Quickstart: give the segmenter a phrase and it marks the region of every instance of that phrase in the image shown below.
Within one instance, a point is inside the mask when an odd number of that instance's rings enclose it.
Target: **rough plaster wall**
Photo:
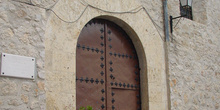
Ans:
[[[208,16],[203,18],[205,22],[196,21],[192,21],[187,19],[182,19],[176,27],[172,36],[172,40],[169,44],[169,69],[170,81],[171,109],[174,110],[219,110],[220,108],[220,63],[220,51],[219,24],[219,15],[220,9],[219,11],[220,2],[215,0],[209,0],[202,6],[206,6],[206,13],[201,13],[197,16]],[[172,8],[169,8],[170,13],[176,13],[172,12]],[[170,5],[175,4],[175,0],[174,3],[170,2]],[[194,11],[198,11],[200,9],[196,10],[194,7]],[[173,8],[179,8],[174,6],[173,6]],[[207,13],[207,15],[203,14]]]
[[[19,55],[25,56],[36,57],[36,63],[37,73],[35,81],[28,79],[15,78],[7,77],[0,77],[0,110],[28,110],[26,109],[36,110],[45,109],[45,89],[44,87],[45,83],[44,78],[45,80],[44,73],[44,48],[45,50],[44,41],[44,34],[46,19],[46,10],[42,9],[19,2],[25,2],[30,3],[30,0],[21,0],[17,2],[19,0],[0,0],[0,52],[2,52]],[[34,2],[38,2],[39,5],[43,1],[38,0],[34,0]],[[51,6],[46,4],[45,4],[45,6]]]
[[[155,25],[157,29],[157,30],[160,34],[164,41],[164,27],[163,23],[164,24],[163,20],[164,16],[163,11],[163,4],[162,0],[153,0],[153,3],[152,0],[138,0],[141,5],[147,10],[152,19],[156,24]]]

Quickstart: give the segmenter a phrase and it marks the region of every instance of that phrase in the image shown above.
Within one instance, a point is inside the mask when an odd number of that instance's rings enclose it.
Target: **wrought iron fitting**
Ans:
[[[87,76],[85,80],[86,82],[87,84],[89,80]]]
[[[94,82],[93,78],[91,78],[90,81],[92,84]]]
[[[116,94],[113,92],[110,94],[113,96]]]
[[[113,68],[111,66],[109,70],[112,72],[113,70]]]
[[[100,59],[103,61],[104,59],[104,57],[102,55]]]
[[[85,45],[84,46],[83,44],[82,49],[85,50]]]
[[[112,45],[109,45],[110,50],[112,47]]]
[[[104,74],[104,72],[102,71],[100,73],[102,77]]]
[[[95,51],[98,53],[99,51],[99,49],[97,47]]]
[[[86,49],[87,49],[88,52],[90,49],[88,45]]]
[[[101,49],[100,53],[103,54],[105,52]]]
[[[104,82],[104,80],[102,78],[100,82],[101,82],[102,85]]]
[[[80,44],[77,44],[77,48],[79,49],[80,48]]]
[[[104,36],[102,35],[100,37],[102,41],[104,38]]]
[[[80,82],[83,82],[84,80],[82,76],[80,79]]]
[[[124,89],[126,86],[125,82],[123,85]]]
[[[104,66],[104,64],[102,62],[100,66],[102,69]]]
[[[95,49],[92,47],[91,49],[93,53]]]
[[[106,107],[102,104],[101,108],[104,109]]]
[[[113,99],[112,97],[112,103],[116,102],[115,101],[114,97]]]
[[[106,91],[104,89],[101,90],[102,94]]]
[[[97,85],[99,82],[99,80],[97,79],[95,81]]]
[[[113,53],[111,52],[109,54],[111,57]]]
[[[103,33],[104,31],[103,27],[102,29],[101,27],[100,32]]]
[[[117,55],[117,53],[114,53],[115,58]]]
[[[119,83],[115,82],[115,86],[119,85],[117,84]]]
[[[103,103],[105,98],[103,97],[102,97],[101,100]]]
[[[108,32],[109,36],[111,33],[111,31],[109,29]]]

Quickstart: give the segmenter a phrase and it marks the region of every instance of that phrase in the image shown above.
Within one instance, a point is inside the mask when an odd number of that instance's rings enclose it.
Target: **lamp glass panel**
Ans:
[[[180,0],[182,6],[188,5],[187,4],[187,0]]]
[[[188,0],[188,4],[186,5],[192,6],[192,0]]]

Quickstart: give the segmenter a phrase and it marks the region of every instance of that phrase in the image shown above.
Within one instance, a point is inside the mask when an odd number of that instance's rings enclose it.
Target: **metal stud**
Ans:
[[[111,31],[109,29],[108,32],[109,36],[111,33]]]
[[[83,51],[85,48],[84,44],[82,47]]]
[[[114,97],[113,99],[112,97],[112,103],[116,102],[115,101]]]
[[[86,84],[89,80],[87,76],[85,80],[86,82]]]
[[[104,59],[104,57],[102,55],[100,59],[103,61]]]
[[[110,50],[112,47],[112,45],[109,45]]]
[[[109,70],[112,72],[113,70],[113,68],[111,66]]]
[[[93,53],[95,49],[92,47],[91,49]]]
[[[131,54],[130,57],[129,55],[130,59],[132,58]]]
[[[113,91],[111,95],[114,96],[115,94]]]
[[[136,59],[135,55],[134,57],[133,55],[133,59]]]
[[[131,85],[127,84],[127,88],[131,87],[129,86]]]
[[[102,48],[104,45],[104,43],[102,41],[101,44]]]
[[[81,77],[80,80],[80,82],[84,81],[83,77]]]
[[[104,64],[102,62],[100,66],[102,69],[104,66]]]
[[[102,70],[100,73],[103,77],[104,73]]]
[[[88,45],[87,47],[87,51],[91,50],[90,49]]]
[[[135,68],[138,68],[138,65],[135,65]]]
[[[97,79],[95,81],[97,85],[99,82],[99,80]]]
[[[117,53],[114,53],[115,58],[117,55]]]
[[[125,57],[128,58],[128,55],[126,53]]]
[[[103,98],[102,96],[101,101],[104,102],[104,97]]]
[[[113,40],[109,37],[108,40],[109,41]]]
[[[106,107],[102,104],[101,108],[104,109]]]
[[[112,52],[110,52],[109,55],[112,56]]]
[[[113,104],[112,106],[112,110],[116,109],[115,108]]]
[[[78,78],[76,75],[76,80],[77,82]]]
[[[118,55],[119,58],[121,56],[119,52]]]
[[[111,74],[110,77],[112,80],[114,76]]]
[[[139,98],[139,95],[136,95],[137,98]]]
[[[111,65],[114,63],[111,61],[108,63]]]
[[[124,89],[126,86],[125,82],[123,85]]]
[[[101,27],[100,32],[103,33],[104,31],[103,27],[102,29]]]
[[[90,81],[92,84],[94,81],[92,77]]]
[[[77,44],[77,47],[80,48],[80,44]]]
[[[138,73],[139,72],[135,71],[135,74],[138,75]]]
[[[117,84],[119,83],[115,82],[115,86],[119,85]]]
[[[121,81],[119,84],[120,88],[122,85]]]
[[[103,40],[104,38],[104,36],[102,34],[100,38]]]
[[[134,87],[132,83],[131,86],[132,89]]]
[[[135,80],[138,81],[138,78],[136,76]]]
[[[125,56],[123,53],[122,55],[123,59]]]
[[[102,78],[100,82],[101,82],[102,85],[104,82],[104,80]]]
[[[97,47],[95,51],[98,53],[99,51],[99,49]]]
[[[100,53],[101,51],[101,55],[102,54],[105,52],[101,49]]]
[[[112,85],[110,86],[113,86],[113,82],[109,83]]]
[[[101,90],[102,94],[106,91],[104,89]]]

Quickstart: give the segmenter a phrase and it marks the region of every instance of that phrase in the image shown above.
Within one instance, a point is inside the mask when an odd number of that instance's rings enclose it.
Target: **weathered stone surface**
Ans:
[[[18,85],[13,81],[8,80],[10,79],[6,79],[4,80],[3,78],[3,82],[1,86],[3,87],[1,87],[1,91],[0,95],[8,95],[8,96],[12,95],[16,95],[18,92]]]
[[[29,101],[29,97],[27,95],[23,95],[22,93],[21,98],[21,100],[25,103],[27,104]]]
[[[17,106],[21,105],[22,103],[20,100],[16,99],[12,99],[8,101],[8,105]]]
[[[45,50],[44,42],[44,38],[46,15],[46,10],[22,3],[23,2],[29,3],[31,0],[0,0],[0,53],[4,52],[7,53],[18,55],[28,56],[35,57],[37,62],[37,66],[36,71],[43,71],[44,65],[44,48]],[[37,83],[40,78],[36,77],[35,82],[29,79],[25,79],[5,77],[0,77],[0,102],[1,100],[0,109],[3,110],[24,110],[29,108],[28,104],[34,100],[38,100],[43,109],[45,105],[45,99],[39,97],[39,95],[35,96],[34,91],[37,87]],[[43,77],[41,74],[41,82],[44,83]],[[45,94],[42,90],[40,94]],[[40,96],[45,97],[45,95]]]

